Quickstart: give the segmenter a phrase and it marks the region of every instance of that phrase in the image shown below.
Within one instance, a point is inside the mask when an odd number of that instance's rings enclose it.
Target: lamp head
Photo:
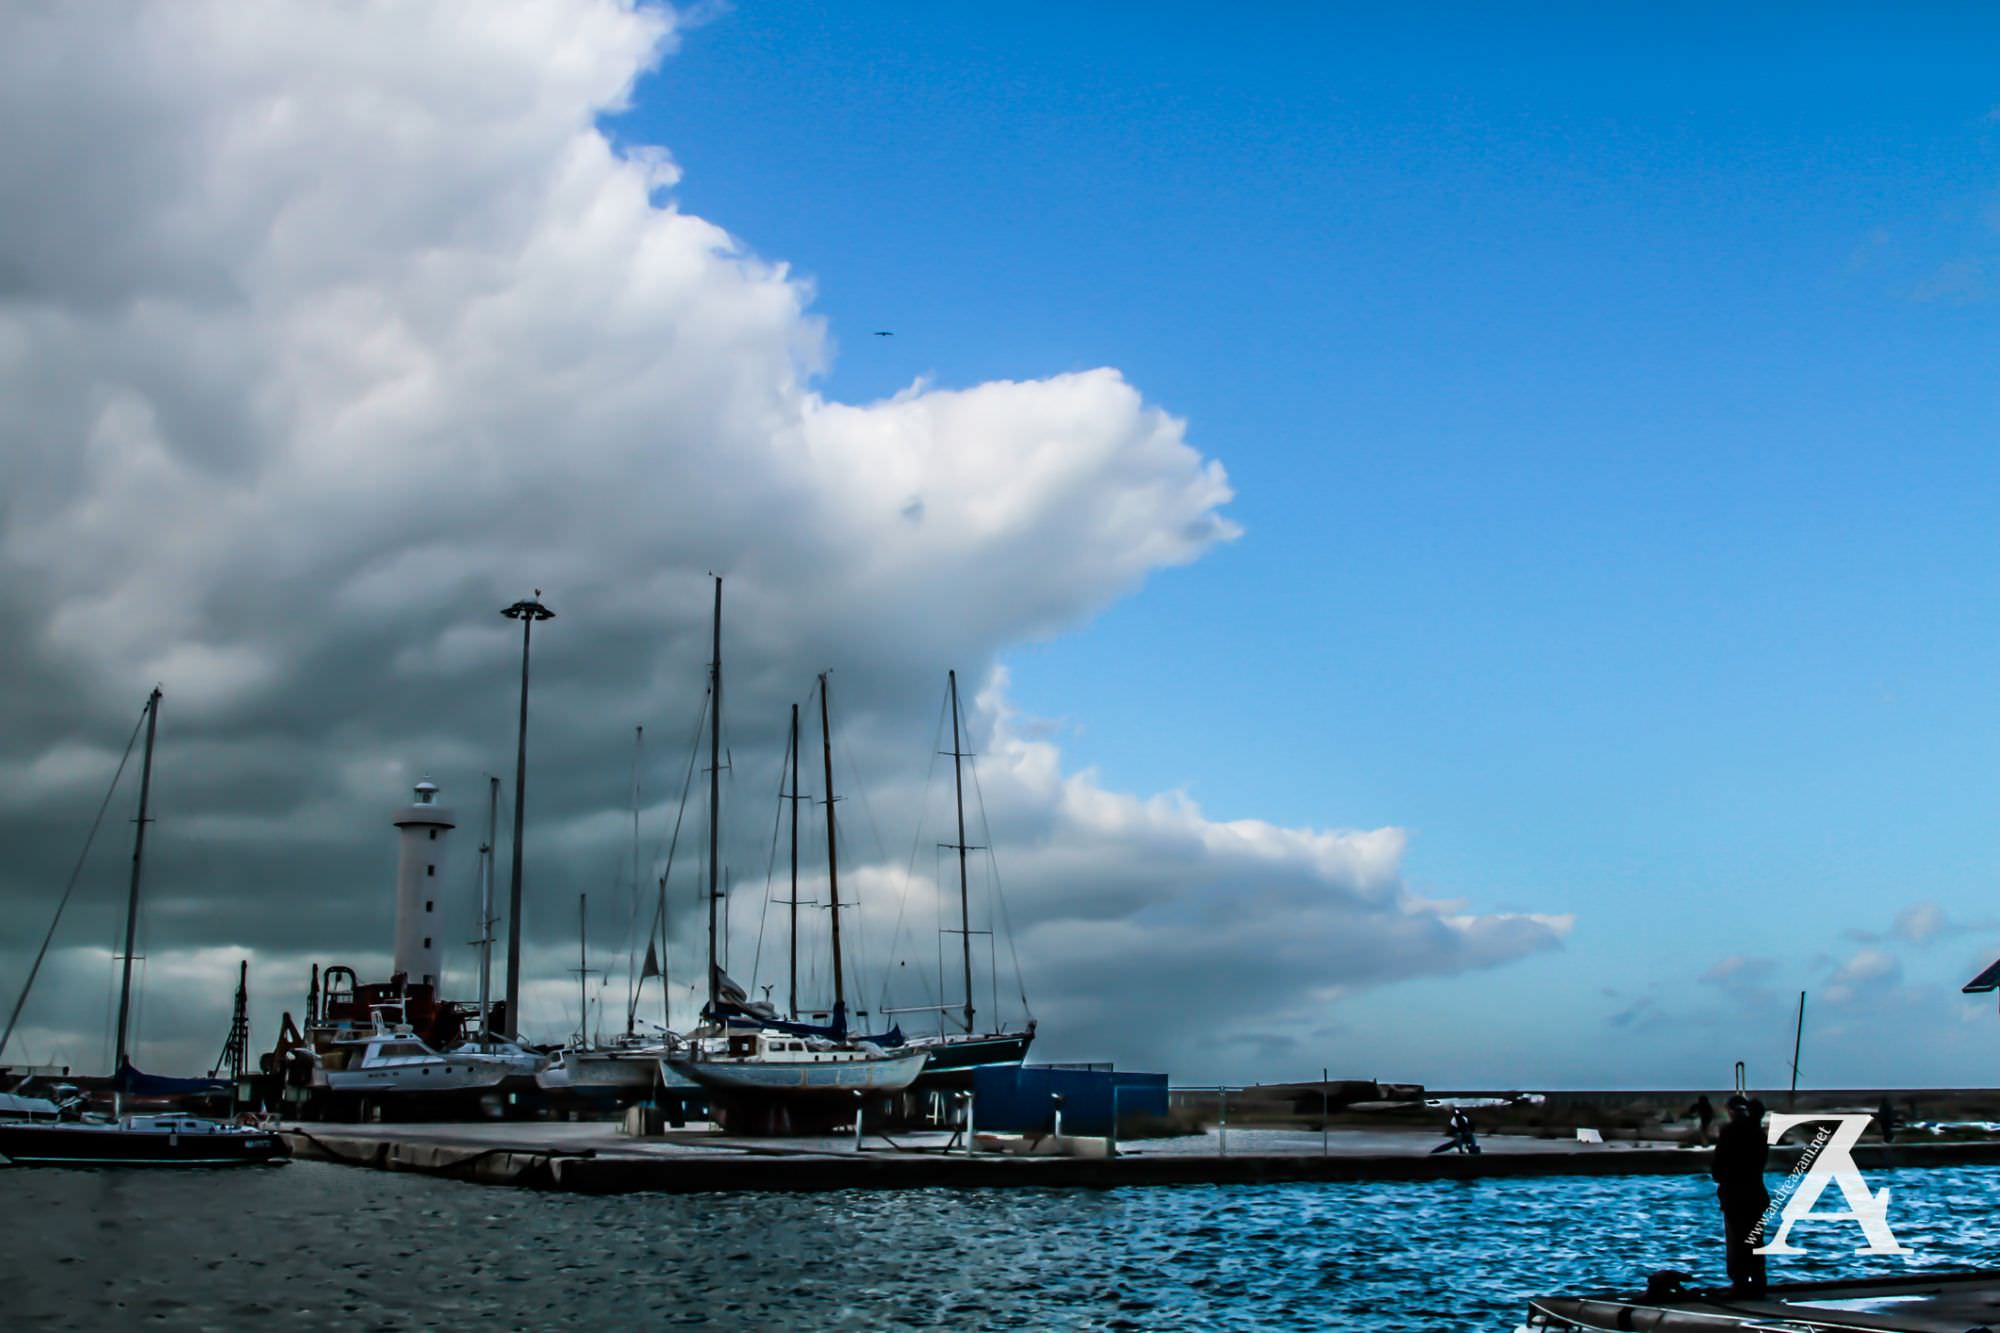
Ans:
[[[554,618],[554,613],[538,601],[541,590],[535,589],[535,598],[521,600],[502,610],[501,614],[507,618],[514,620],[547,621]]]

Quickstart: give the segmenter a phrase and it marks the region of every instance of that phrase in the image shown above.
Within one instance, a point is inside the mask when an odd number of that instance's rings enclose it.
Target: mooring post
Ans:
[[[862,1143],[864,1112],[864,1096],[859,1090],[853,1093],[855,1100],[854,1149],[856,1153],[862,1152]]]
[[[974,1145],[975,1137],[975,1096],[971,1091],[963,1094],[965,1102],[965,1113],[964,1122],[966,1154],[971,1157],[976,1150]]]
[[[1220,1095],[1220,1155],[1227,1157],[1227,1108],[1228,1088],[1220,1087],[1218,1091]]]
[[[1053,1137],[1059,1141],[1062,1136],[1062,1123],[1064,1098],[1062,1094],[1050,1094],[1054,1105],[1053,1126]]]

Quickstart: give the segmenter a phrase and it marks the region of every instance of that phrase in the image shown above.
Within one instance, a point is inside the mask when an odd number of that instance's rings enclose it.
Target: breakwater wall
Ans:
[[[1256,1153],[1208,1154],[1132,1151],[1117,1157],[1027,1157],[935,1151],[901,1151],[885,1146],[845,1152],[781,1148],[604,1150],[535,1142],[526,1134],[504,1144],[326,1132],[319,1127],[282,1131],[296,1158],[368,1168],[428,1174],[472,1182],[587,1193],[777,1191],[938,1188],[1102,1188],[1187,1185],[1243,1185],[1322,1181],[1429,1180],[1706,1173],[1709,1153],[1668,1147],[1609,1150],[1580,1144],[1575,1151],[1519,1152],[1491,1151],[1478,1155]],[[1861,1146],[1853,1155],[1863,1169],[2000,1164],[2000,1142]],[[1782,1174],[1797,1160],[1797,1148],[1773,1148],[1769,1169]]]

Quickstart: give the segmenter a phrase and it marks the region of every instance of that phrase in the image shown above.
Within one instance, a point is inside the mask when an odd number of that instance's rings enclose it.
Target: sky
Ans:
[[[1734,1059],[1782,1083],[1800,991],[1809,994],[1802,1082],[1831,1086],[1986,1083],[2000,1039],[1991,1005],[1957,987],[2000,953],[1993,850],[1996,501],[1993,284],[2000,271],[2000,19],[1969,8],[1635,12],[1129,6],[662,8],[559,0],[528,6],[22,6],[7,12],[0,103],[24,132],[0,146],[1,602],[13,627],[0,704],[0,979],[21,977],[149,686],[164,688],[141,1057],[178,1073],[214,1058],[238,958],[249,957],[260,1041],[318,960],[387,969],[394,847],[387,812],[426,775],[465,813],[454,873],[470,939],[473,812],[487,772],[511,774],[517,643],[495,610],[538,586],[559,615],[537,638],[527,833],[529,1036],[573,1029],[576,895],[589,892],[608,1008],[622,1010],[631,921],[633,727],[640,724],[641,858],[657,876],[701,702],[711,570],[725,577],[731,970],[779,982],[765,895],[786,709],[832,669],[843,857],[871,997],[937,1000],[936,914],[953,896],[935,751],[945,669],[960,672],[990,854],[976,886],[1002,1016],[1026,992],[1046,1059],[1107,1059],[1197,1082],[1340,1074],[1465,1087],[1726,1086]],[[110,824],[7,1056],[101,1065],[127,829]],[[676,977],[699,975],[693,862],[671,886]]]

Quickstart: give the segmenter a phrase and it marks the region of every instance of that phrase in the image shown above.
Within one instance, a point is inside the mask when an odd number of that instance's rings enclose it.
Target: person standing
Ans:
[[[1726,1263],[1732,1295],[1762,1297],[1766,1284],[1766,1257],[1755,1251],[1763,1242],[1760,1225],[1771,1201],[1763,1179],[1768,1152],[1761,1104],[1737,1093],[1726,1102],[1729,1117],[1717,1136],[1711,1167],[1724,1220]]]
[[[1717,1114],[1712,1103],[1706,1094],[1701,1094],[1683,1115],[1698,1121],[1697,1143],[1703,1145],[1709,1143],[1711,1128]]]
[[[1897,1117],[1893,1102],[1885,1093],[1876,1113],[1876,1125],[1884,1143],[1892,1143],[1897,1125]]]

